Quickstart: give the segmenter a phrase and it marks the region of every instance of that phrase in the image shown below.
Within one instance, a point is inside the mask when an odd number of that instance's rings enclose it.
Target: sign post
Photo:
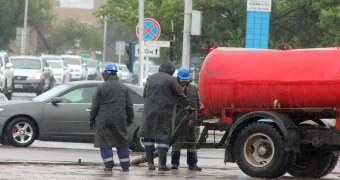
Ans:
[[[144,4],[144,0],[139,0],[139,25],[136,26],[140,29],[137,29],[136,27],[136,31],[142,36],[139,36],[139,44],[142,52],[144,50],[143,43],[144,39],[144,35],[143,37],[142,34],[144,34]],[[139,86],[142,87],[143,87],[143,68],[144,54],[142,53],[139,59],[140,63],[140,67],[139,72],[140,72],[139,81]]]
[[[120,66],[121,62],[121,56],[124,55],[124,49],[121,47],[125,47],[125,42],[123,41],[116,41],[116,47],[115,45],[116,50],[115,48],[116,54],[117,55],[119,56],[119,62],[118,62]]]
[[[139,5],[140,10],[139,19],[140,17],[139,22],[136,27],[136,34],[140,41],[139,42],[140,52],[145,52],[144,49],[144,45],[143,41],[155,41],[159,38],[161,33],[161,29],[160,25],[155,19],[149,18],[145,18],[142,24],[142,19],[144,16],[144,1],[142,0],[139,0],[140,6]],[[139,69],[140,74],[139,83],[140,87],[143,87],[143,83],[144,73],[143,74],[144,68],[144,53],[140,53],[139,55],[140,65],[140,71]],[[146,59],[147,63],[146,68],[146,76],[148,73],[148,63],[150,55],[148,58]],[[142,6],[141,1],[142,1],[143,5],[143,17],[141,17],[141,8]],[[159,49],[156,49],[154,53],[159,54]],[[138,45],[135,50],[139,52],[137,49]],[[145,48],[146,51],[149,48]],[[143,36],[140,35],[143,34]]]

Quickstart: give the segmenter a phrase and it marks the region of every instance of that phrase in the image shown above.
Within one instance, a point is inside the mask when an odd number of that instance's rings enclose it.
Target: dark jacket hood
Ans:
[[[102,74],[102,75],[104,79],[104,81],[106,81],[110,79],[111,80],[118,80],[118,77],[115,73],[115,75],[107,71],[104,71]]]
[[[171,62],[169,60],[165,60],[160,66],[159,70],[160,72],[164,72],[172,76],[176,70],[176,66]]]

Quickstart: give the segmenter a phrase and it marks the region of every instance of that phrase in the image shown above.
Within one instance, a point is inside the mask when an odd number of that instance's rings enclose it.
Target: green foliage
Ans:
[[[270,48],[274,48],[281,43],[288,43],[294,48],[330,47],[332,43],[340,40],[340,33],[339,29],[340,25],[340,4],[339,0],[273,0],[271,18],[270,43]],[[205,56],[206,52],[200,48],[207,41],[223,46],[228,43],[233,47],[244,47],[246,32],[246,0],[230,0],[226,1],[216,0],[194,0],[193,9],[202,11],[203,15],[202,36],[192,36],[191,53],[192,56]],[[145,2],[145,17],[151,17],[157,19],[160,23],[162,27],[162,34],[160,40],[167,40],[170,32],[170,21],[173,20],[174,24],[176,37],[175,58],[177,61],[181,61],[184,0],[149,0]],[[138,1],[114,0],[108,0],[107,4],[101,8],[95,13],[98,17],[102,15],[108,15],[111,22],[119,22],[128,32],[134,32],[138,19]]]
[[[23,27],[23,18],[22,13],[24,9],[22,8],[24,4],[24,1],[20,0],[12,0],[10,1],[0,1],[0,25],[1,23],[0,30],[0,49],[9,49],[9,45],[10,41],[15,39],[16,35],[16,28],[19,26]]]

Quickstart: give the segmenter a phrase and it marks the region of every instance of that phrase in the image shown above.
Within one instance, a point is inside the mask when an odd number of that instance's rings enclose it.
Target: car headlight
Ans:
[[[2,108],[0,108],[0,112],[1,112],[5,109]]]
[[[38,74],[33,77],[32,76],[32,80],[40,80],[41,78],[41,74]]]

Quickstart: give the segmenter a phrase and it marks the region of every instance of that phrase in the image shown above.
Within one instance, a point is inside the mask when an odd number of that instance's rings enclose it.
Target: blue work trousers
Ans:
[[[144,140],[145,152],[155,152],[156,148],[155,150],[155,144],[157,141],[158,145],[157,148],[158,152],[168,152],[169,146],[169,141],[165,140],[157,140],[149,138],[145,138]]]
[[[101,157],[102,157],[104,164],[106,168],[112,168],[114,167],[113,154],[112,148],[100,148]],[[129,152],[129,148],[115,148],[117,149],[117,153],[120,161],[120,166],[123,168],[129,168],[130,166]]]

